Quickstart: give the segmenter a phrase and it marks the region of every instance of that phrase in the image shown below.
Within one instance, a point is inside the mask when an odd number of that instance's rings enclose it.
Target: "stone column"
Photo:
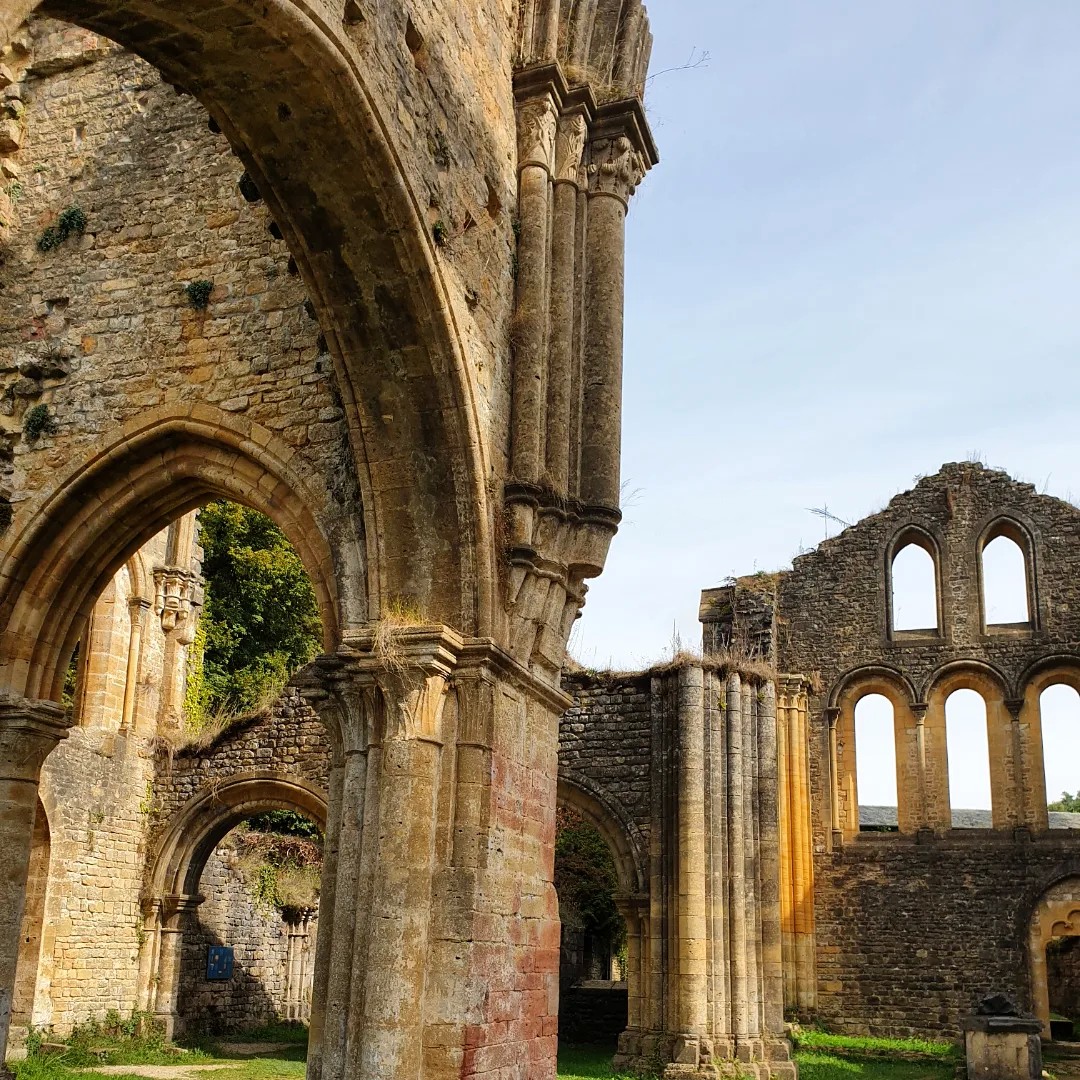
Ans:
[[[627,933],[627,959],[624,977],[627,984],[628,1002],[627,1031],[639,1037],[643,1026],[643,995],[645,988],[644,960],[646,955],[643,926],[648,914],[647,898],[640,896],[627,896],[617,895],[614,900],[625,922]],[[624,1041],[620,1035],[620,1044]]]
[[[843,832],[840,803],[839,744],[837,728],[841,710],[835,706],[825,709],[825,715],[828,725],[828,738],[829,770],[827,779],[829,800],[831,844],[835,848],[843,844]]]
[[[545,453],[548,478],[555,491],[577,494],[577,461],[571,466],[572,429],[574,385],[579,377],[581,305],[579,299],[579,196],[583,186],[582,161],[587,124],[583,113],[579,111],[560,120],[555,145],[555,175],[552,224],[550,304],[551,308],[549,357],[547,377],[547,424]]]
[[[728,833],[730,910],[731,1026],[736,1042],[746,1039],[749,1029],[747,982],[747,934],[745,901],[747,889],[745,874],[746,846],[744,800],[749,794],[745,789],[741,679],[733,673],[727,680],[726,696],[728,731]]]
[[[138,1007],[141,1012],[156,1012],[157,975],[160,955],[160,937],[162,902],[159,898],[149,898],[142,902],[142,919],[139,955],[138,996]]]
[[[177,728],[181,725],[186,676],[186,648],[194,639],[200,604],[200,580],[197,574],[181,566],[159,566],[154,569],[155,593],[154,609],[160,620],[165,639],[160,697],[160,712],[165,726]]]
[[[132,597],[129,601],[129,639],[121,724],[121,730],[129,730],[138,729],[135,715],[141,652],[143,624],[146,611],[150,608],[149,600],[139,597]]]
[[[707,1006],[708,996],[706,895],[704,707],[702,667],[694,665],[680,668],[678,685],[678,820],[677,923],[676,927],[677,1013],[678,1042],[672,1059],[677,1063],[698,1065],[701,1039],[707,1030]]]
[[[6,1052],[19,950],[27,877],[29,869],[41,766],[47,755],[66,734],[71,722],[61,707],[51,702],[4,699],[0,703],[0,849],[3,853],[3,871],[0,875],[0,1070]]]
[[[759,708],[759,734],[758,797],[755,801],[759,819],[758,864],[759,878],[759,912],[762,958],[761,970],[762,992],[761,1010],[763,1034],[783,1032],[784,981],[780,921],[780,846],[776,703],[775,688],[771,683],[762,687]]]
[[[182,1033],[182,1024],[178,1015],[185,923],[203,901],[204,897],[190,894],[172,894],[162,898],[155,1014],[167,1039],[173,1039]]]
[[[307,691],[338,744],[333,775],[327,842],[331,860],[330,889],[322,894],[323,915],[317,947],[312,1054],[308,1071],[309,1077],[420,1077],[423,1063],[422,1015],[428,967],[427,944],[442,762],[441,722],[448,681],[462,643],[450,631],[404,631],[381,658],[374,649],[343,653],[322,665],[323,700],[316,691]]]
[[[793,1005],[797,1002],[797,972],[795,954],[794,893],[792,877],[794,859],[792,826],[794,795],[788,746],[789,740],[791,708],[786,686],[781,682],[781,693],[777,707],[777,749],[779,782],[780,840],[780,905],[782,950],[784,974],[784,999],[786,1004]]]
[[[519,87],[518,124],[519,185],[516,302],[511,344],[513,353],[512,438],[512,473],[517,480],[536,485],[540,481],[544,460],[544,412],[548,397],[545,385],[549,295],[549,259],[548,244],[551,208],[551,182],[557,121],[556,104],[546,83],[541,83],[534,96]]]
[[[328,812],[324,839],[323,862],[320,887],[319,934],[316,942],[309,1028],[308,1075],[314,1078],[321,1076],[326,1006],[330,973],[330,951],[336,901],[336,887],[342,825],[342,814],[345,766],[337,714],[322,721],[327,725],[332,747],[332,757],[328,780]],[[321,714],[329,696],[319,690],[311,702]]]
[[[586,324],[584,345],[581,456],[581,496],[586,503],[617,508],[620,500],[620,484],[625,218],[629,199],[644,173],[644,159],[626,134],[604,133],[589,148],[589,196],[586,242],[585,291]]]

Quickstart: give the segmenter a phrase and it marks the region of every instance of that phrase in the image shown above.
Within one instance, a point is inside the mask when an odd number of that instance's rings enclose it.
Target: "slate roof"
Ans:
[[[897,807],[871,806],[859,806],[860,828],[883,829],[896,828],[898,823]],[[992,816],[990,810],[964,809],[953,809],[952,814],[952,828],[965,828],[988,829],[992,828]],[[1051,811],[1049,815],[1049,829],[1080,829],[1080,813],[1060,812]]]

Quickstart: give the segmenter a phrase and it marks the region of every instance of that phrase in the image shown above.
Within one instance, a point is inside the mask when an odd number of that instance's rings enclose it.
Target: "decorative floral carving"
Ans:
[[[587,129],[585,117],[579,114],[562,118],[558,128],[555,149],[555,179],[577,183],[581,182],[581,166]]]
[[[589,183],[591,192],[610,194],[627,202],[646,173],[646,164],[641,154],[635,150],[631,140],[625,136],[597,140],[590,148]]]
[[[552,166],[557,120],[557,116],[554,104],[549,97],[528,102],[518,108],[519,165],[535,164],[551,170]]]

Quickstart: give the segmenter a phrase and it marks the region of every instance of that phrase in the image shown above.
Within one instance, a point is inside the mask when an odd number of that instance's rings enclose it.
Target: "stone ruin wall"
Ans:
[[[151,615],[144,620],[131,726],[121,726],[131,638],[129,606],[138,593],[127,566],[116,575],[95,606],[80,653],[74,728],[45,762],[40,793],[49,837],[47,881],[40,906],[28,905],[26,920],[41,923],[41,956],[32,1005],[17,1019],[62,1030],[111,1008],[129,1011],[137,1005],[137,979],[141,918],[140,901],[156,772],[152,738],[159,699],[165,644],[159,621]],[[150,563],[164,557],[165,535],[154,538],[141,554]]]
[[[171,818],[187,804],[200,796],[211,795],[221,783],[244,775],[272,773],[305,781],[324,793],[327,788],[330,746],[325,727],[295,688],[290,686],[285,689],[269,713],[256,716],[232,726],[205,748],[193,747],[171,754],[166,750],[159,751],[159,776],[155,785],[151,843],[156,841]]]
[[[49,820],[51,867],[45,905],[44,931],[33,1019],[36,1026],[53,1025],[60,1032],[112,1008],[128,1013],[137,1006],[141,912],[139,901],[146,858],[147,798],[155,771],[144,741],[133,735],[76,727],[45,764],[41,796]]]
[[[283,1020],[307,1020],[310,1015],[311,994],[318,915],[303,922],[298,959],[290,952],[290,927],[278,912],[258,908],[237,866],[235,848],[226,841],[215,848],[202,873],[201,890],[207,898],[190,920],[184,934],[178,1010],[184,1029],[210,1033],[235,1032]],[[234,971],[230,980],[206,979],[207,951],[211,945],[226,945],[234,948]],[[290,963],[301,965],[299,994],[291,984]]]
[[[817,980],[813,1013],[835,1031],[886,1035],[956,1035],[960,1017],[989,991],[1003,991],[1033,1007],[1026,925],[1036,901],[1054,881],[1080,869],[1080,834],[1070,831],[1043,832],[1031,823],[1045,792],[1036,735],[1037,720],[1025,704],[1018,720],[1019,759],[1012,744],[992,759],[997,827],[994,831],[950,830],[942,825],[948,782],[928,716],[926,795],[934,820],[917,834],[848,833],[853,812],[844,783],[838,783],[837,818],[845,835],[833,829],[828,710],[844,677],[858,669],[892,670],[905,676],[921,695],[945,666],[1001,672],[1018,709],[1025,672],[1041,658],[1060,657],[1062,666],[1080,668],[1080,510],[996,471],[969,462],[949,465],[892,500],[885,509],[794,560],[792,572],[741,579],[734,588],[735,606],[773,649],[779,670],[808,676],[809,752]],[[983,632],[976,548],[986,528],[1005,515],[1024,526],[1033,539],[1036,629],[992,634]],[[911,525],[926,531],[939,546],[942,635],[938,638],[887,633],[888,545]],[[910,754],[897,752],[900,803],[917,801],[917,762]],[[732,599],[731,587],[704,594],[703,613],[711,619],[710,605]],[[839,752],[844,766],[844,742],[853,736],[841,730]],[[706,621],[706,643],[719,624]]]
[[[358,500],[355,472],[329,353],[295,265],[262,200],[247,203],[236,185],[245,168],[194,98],[164,82],[157,70],[107,39],[76,26],[36,16],[0,58],[13,81],[0,87],[0,384],[0,495],[15,507],[55,480],[54,468],[112,440],[123,423],[156,407],[205,402],[278,432],[322,478],[340,529],[363,532],[347,513]],[[424,200],[426,225],[444,239],[440,267],[472,370],[481,422],[492,431],[491,452],[504,460],[510,391],[506,335],[512,306],[516,136],[510,82],[512,5],[493,0],[468,7],[426,3],[406,20],[400,11],[368,11],[349,28],[374,94],[385,98],[384,121],[410,153],[397,161]],[[45,253],[36,247],[42,233],[70,205],[86,213],[86,232]],[[34,440],[21,437],[24,414],[39,403],[49,406],[59,430]],[[215,283],[208,310],[192,310],[182,288],[197,279]],[[394,321],[398,299],[375,291],[382,319]],[[394,404],[389,396],[378,404],[389,419]]]

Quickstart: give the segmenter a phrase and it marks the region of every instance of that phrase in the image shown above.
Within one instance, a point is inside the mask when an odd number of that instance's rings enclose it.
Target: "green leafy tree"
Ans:
[[[1063,792],[1060,799],[1047,805],[1050,811],[1080,813],[1080,791],[1073,795],[1067,792]]]
[[[193,655],[189,671],[188,713],[196,727],[214,714],[251,712],[275,697],[290,676],[318,653],[321,640],[320,618],[315,593],[300,558],[279,528],[262,513],[232,502],[216,500],[202,509],[199,515],[205,595],[196,644],[203,643],[202,655]]]

